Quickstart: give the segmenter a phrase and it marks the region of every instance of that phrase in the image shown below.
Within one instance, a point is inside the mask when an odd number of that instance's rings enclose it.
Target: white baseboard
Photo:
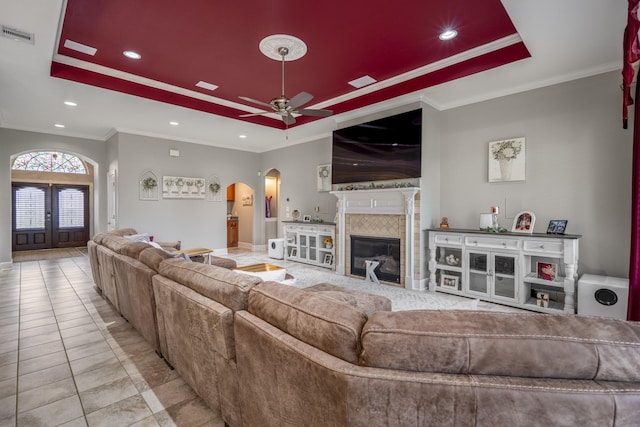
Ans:
[[[12,270],[13,266],[13,262],[2,262],[4,263],[0,263],[0,271],[5,271]]]

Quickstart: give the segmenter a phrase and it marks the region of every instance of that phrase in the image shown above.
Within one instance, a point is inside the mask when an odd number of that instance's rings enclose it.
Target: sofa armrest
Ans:
[[[163,249],[168,250],[180,250],[181,248],[181,241],[174,241],[172,242],[157,242]]]

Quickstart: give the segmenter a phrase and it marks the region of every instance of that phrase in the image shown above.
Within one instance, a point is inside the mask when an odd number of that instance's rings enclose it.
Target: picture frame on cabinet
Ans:
[[[521,233],[532,234],[534,229],[535,219],[535,214],[530,211],[521,211],[515,216],[511,232]]]
[[[557,271],[557,264],[548,262],[537,262],[537,277],[544,280],[552,281],[556,281]]]
[[[325,254],[323,261],[323,264],[327,265],[331,265],[333,261],[333,255],[331,254]]]
[[[546,234],[565,234],[566,229],[568,221],[569,220],[550,220]]]
[[[297,249],[296,247],[292,247],[290,250],[289,257],[297,257]]]
[[[303,218],[303,222],[308,223],[312,222],[311,221],[311,215],[304,215]]]
[[[459,280],[460,279],[458,276],[445,274],[441,274],[440,279],[440,286],[446,288],[454,289],[458,290]]]

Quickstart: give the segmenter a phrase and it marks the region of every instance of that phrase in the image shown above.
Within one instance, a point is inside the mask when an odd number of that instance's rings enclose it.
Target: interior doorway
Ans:
[[[265,242],[267,242],[271,239],[277,238],[280,233],[280,228],[278,219],[280,192],[280,181],[281,175],[278,169],[270,169],[265,175]]]
[[[85,246],[89,238],[89,186],[83,185],[60,184],[23,183],[15,182],[12,185],[12,251],[75,247]]]

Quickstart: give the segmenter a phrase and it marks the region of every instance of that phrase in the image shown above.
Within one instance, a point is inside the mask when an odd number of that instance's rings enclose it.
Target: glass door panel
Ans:
[[[488,280],[489,279],[488,272],[488,263],[489,257],[487,253],[469,252],[468,255],[469,274],[468,283],[468,291],[487,295],[489,293]]]
[[[493,294],[492,296],[504,298],[511,300],[516,300],[516,257],[512,255],[493,254]]]

